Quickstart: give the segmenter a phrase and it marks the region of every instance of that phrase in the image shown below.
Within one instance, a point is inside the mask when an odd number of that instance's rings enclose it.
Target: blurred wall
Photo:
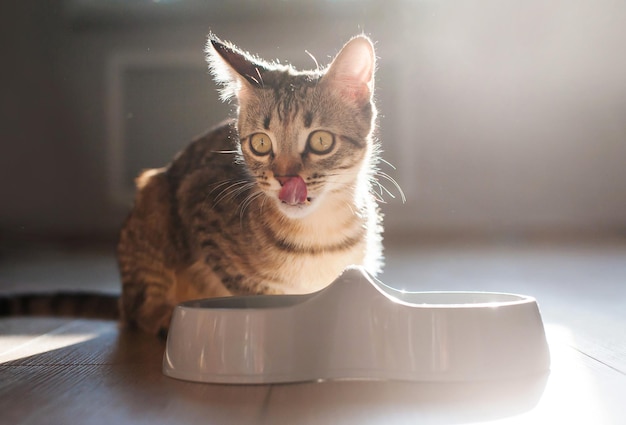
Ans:
[[[398,168],[382,167],[397,179],[407,195],[406,205],[390,197],[384,207],[389,235],[520,234],[541,232],[622,233],[626,230],[626,56],[624,52],[626,7],[623,2],[582,0],[551,2],[507,0],[358,2],[349,0],[321,2],[246,1],[220,2],[130,2],[73,0],[25,1],[2,5],[3,94],[0,98],[0,238],[83,236],[113,238],[129,207],[132,178],[141,168],[161,166],[193,136],[226,117],[232,108],[219,102],[203,62],[203,48],[208,29],[267,59],[276,58],[309,68],[314,66],[305,49],[325,65],[351,35],[364,31],[376,40],[379,63],[377,90],[384,157]]]

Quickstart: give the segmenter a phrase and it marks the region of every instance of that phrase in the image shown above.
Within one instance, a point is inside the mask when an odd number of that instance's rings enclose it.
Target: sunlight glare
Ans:
[[[542,425],[565,424],[604,424],[606,417],[603,401],[594,382],[592,370],[588,368],[581,354],[574,349],[574,337],[571,330],[563,326],[554,324],[545,324],[551,353],[551,372],[544,392],[537,406],[527,413],[502,421],[502,424],[525,424]]]
[[[28,335],[0,335],[0,364],[44,353],[66,347],[84,342],[93,339],[98,336],[96,333],[71,333],[65,334],[49,333],[35,337]]]

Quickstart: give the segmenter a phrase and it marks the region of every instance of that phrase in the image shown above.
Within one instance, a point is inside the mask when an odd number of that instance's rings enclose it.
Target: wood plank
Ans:
[[[59,319],[51,318],[34,320],[23,318],[3,318],[0,322],[0,363],[19,357],[19,355],[12,356],[10,353],[15,352],[30,344],[42,335],[51,332],[60,327],[64,326],[69,322],[65,319]]]
[[[38,341],[49,347],[44,339],[91,333],[92,338],[0,364],[0,410],[4,423],[36,424],[67,423],[100,424],[148,423],[157,424],[188,423],[216,424],[253,423],[260,417],[269,390],[268,386],[225,386],[197,384],[179,381],[164,376],[161,371],[164,342],[139,332],[119,331],[117,323],[85,320],[69,321],[53,335],[46,334]]]
[[[12,361],[16,364],[27,364],[35,360],[39,364],[55,364],[59,362],[71,363],[77,360],[82,362],[88,361],[84,357],[88,352],[98,355],[103,350],[93,350],[94,345],[100,347],[103,341],[111,340],[105,337],[112,332],[111,322],[101,321],[87,321],[53,318],[11,318],[1,321],[3,329],[9,328],[10,334],[0,333],[0,363]],[[56,354],[58,350],[65,347],[64,356],[61,360]],[[93,339],[97,340],[89,344],[79,344]],[[77,347],[81,349],[77,352],[73,349]],[[78,359],[74,359],[74,355],[78,355]]]
[[[173,424],[177,423],[194,424],[226,424],[255,423],[260,415],[269,387],[233,387],[188,383],[167,378],[153,365],[64,365],[60,366],[0,366],[0,375],[2,382],[0,389],[0,406],[3,423],[17,423],[26,425],[79,423],[84,424]]]

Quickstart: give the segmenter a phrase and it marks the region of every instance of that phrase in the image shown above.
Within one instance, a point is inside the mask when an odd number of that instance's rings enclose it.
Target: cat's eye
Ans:
[[[254,133],[250,138],[250,147],[252,151],[255,155],[261,156],[266,155],[270,153],[272,149],[272,145],[270,137],[264,133]]]
[[[335,138],[333,134],[327,131],[322,130],[318,130],[311,133],[309,137],[308,144],[310,151],[316,154],[325,154],[329,152],[333,149],[335,142]]]

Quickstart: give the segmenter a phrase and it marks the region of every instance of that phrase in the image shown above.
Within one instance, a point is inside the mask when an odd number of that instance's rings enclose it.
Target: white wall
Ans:
[[[403,113],[400,149],[410,151],[397,162],[410,198],[405,220],[422,228],[508,231],[531,229],[574,230],[624,229],[626,222],[626,41],[626,3],[609,1],[477,1],[420,3],[405,15],[405,73],[400,80],[405,87],[398,106]]]

